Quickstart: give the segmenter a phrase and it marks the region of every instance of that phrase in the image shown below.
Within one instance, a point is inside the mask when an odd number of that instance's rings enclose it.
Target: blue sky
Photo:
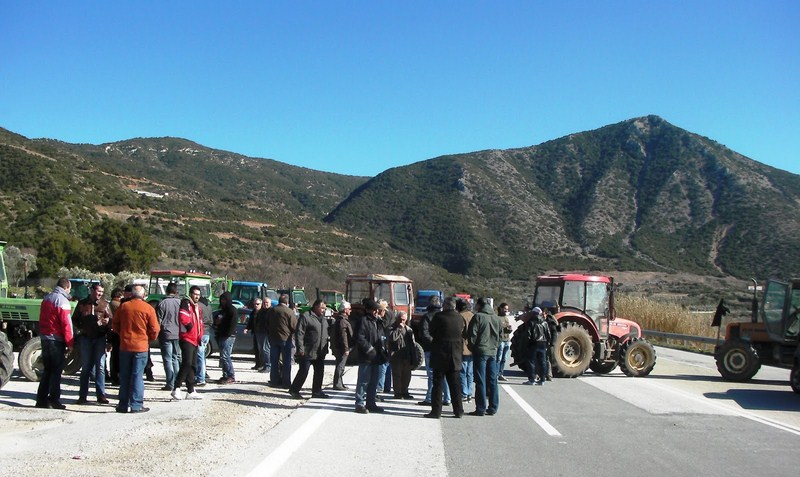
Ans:
[[[0,0],[0,126],[28,137],[97,144],[138,137],[178,136],[212,147],[325,171],[372,176],[386,169],[446,154],[527,146],[639,116],[656,114],[677,126],[715,140],[755,160],[800,174],[800,2],[794,1],[482,1],[336,1],[48,2]]]

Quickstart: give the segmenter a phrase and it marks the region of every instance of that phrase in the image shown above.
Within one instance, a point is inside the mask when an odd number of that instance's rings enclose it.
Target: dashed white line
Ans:
[[[502,387],[514,400],[548,435],[558,437],[563,435],[556,429],[531,406],[508,385],[502,385]]]

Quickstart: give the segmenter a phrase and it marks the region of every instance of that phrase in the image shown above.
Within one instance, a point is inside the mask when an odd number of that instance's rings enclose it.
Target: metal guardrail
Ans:
[[[645,335],[661,338],[704,343],[705,344],[711,344],[715,345],[720,343],[723,340],[715,338],[687,335],[649,330],[644,330],[641,332]]]

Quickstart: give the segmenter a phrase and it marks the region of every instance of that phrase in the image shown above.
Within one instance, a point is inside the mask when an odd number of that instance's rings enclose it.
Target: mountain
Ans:
[[[97,271],[145,271],[151,267],[193,268],[250,280],[268,277],[270,283],[341,288],[345,273],[375,271],[410,275],[421,287],[485,290],[515,287],[523,297],[531,278],[540,272],[569,270],[634,271],[738,278],[792,277],[800,267],[800,176],[757,163],[707,138],[685,131],[653,115],[559,138],[531,147],[444,156],[388,170],[372,178],[327,173],[213,149],[180,138],[140,138],[98,145],[66,143],[50,139],[30,139],[0,128],[0,240],[37,253],[40,276],[53,276],[60,266],[81,266]]]
[[[705,137],[681,129],[656,116],[647,116],[556,139],[533,147],[444,156],[383,172],[360,186],[324,219],[327,223],[352,231],[367,228],[396,249],[435,263],[454,273],[493,277],[525,278],[547,270],[584,269],[615,270],[649,270],[744,277],[794,276],[800,266],[800,176],[753,161]]]

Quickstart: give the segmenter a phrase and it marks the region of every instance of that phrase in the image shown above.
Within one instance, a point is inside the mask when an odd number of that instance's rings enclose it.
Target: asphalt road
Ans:
[[[242,384],[204,390],[207,398],[201,403],[171,403],[155,389],[146,396],[153,411],[144,416],[147,430],[152,434],[171,420],[184,427],[187,418],[210,420],[214,413],[227,412],[238,417],[238,423],[224,417],[208,430],[209,439],[225,439],[229,444],[222,455],[207,459],[207,441],[196,443],[193,448],[196,455],[181,455],[183,462],[206,462],[200,469],[178,464],[168,467],[137,461],[140,467],[126,475],[163,475],[165,467],[173,475],[266,476],[270,475],[461,476],[512,475],[720,475],[796,475],[800,440],[800,396],[790,391],[787,369],[764,367],[749,383],[728,383],[721,379],[711,357],[659,347],[655,371],[647,378],[629,378],[617,371],[607,376],[588,374],[576,379],[557,379],[542,387],[521,385],[525,379],[511,368],[509,383],[501,385],[501,405],[496,416],[453,418],[447,407],[441,420],[422,418],[429,409],[410,401],[385,399],[385,414],[354,414],[353,391],[326,390],[334,399],[291,401],[285,393],[263,386],[264,375],[246,373],[252,362],[238,361],[237,380],[241,374]],[[91,426],[92,414],[68,405],[67,412],[32,409],[35,384],[16,379],[0,392],[0,442],[28,445],[47,432],[52,443]],[[40,464],[54,466],[64,475],[108,475],[127,461],[106,448],[95,454],[85,451],[85,461],[59,462],[76,451],[67,445],[63,451],[46,453]],[[126,426],[125,435],[108,434],[109,443],[136,440],[145,454],[156,454],[166,441],[143,435],[127,416],[92,407],[90,411],[105,412],[93,418]],[[424,371],[417,370],[412,380],[411,392],[422,399],[425,389]],[[13,475],[48,475],[45,470],[13,472],[21,467],[7,460]],[[354,389],[356,368],[349,368],[344,380]],[[326,386],[333,369],[326,365]],[[473,403],[465,403],[467,413],[475,408]],[[74,377],[67,394],[73,395]]]

